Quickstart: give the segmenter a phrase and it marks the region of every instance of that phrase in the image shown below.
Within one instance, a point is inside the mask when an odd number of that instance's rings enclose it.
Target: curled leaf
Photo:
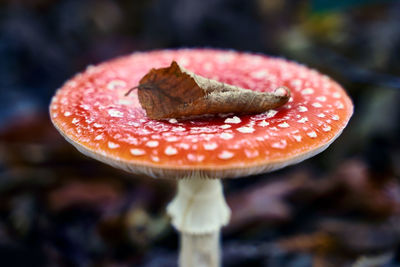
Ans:
[[[206,78],[195,74],[183,68],[173,61],[169,67],[150,70],[140,81],[138,87],[138,97],[141,105],[145,110],[148,117],[152,119],[183,118],[212,114],[224,114],[228,113],[243,114],[260,113],[283,105],[290,99],[290,91],[285,87],[279,87],[272,93],[261,92],[245,89]],[[127,94],[131,93],[131,89]]]

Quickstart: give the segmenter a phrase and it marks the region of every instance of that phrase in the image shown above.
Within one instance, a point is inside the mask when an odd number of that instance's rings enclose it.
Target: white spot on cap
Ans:
[[[231,128],[231,125],[225,124],[223,125],[222,125],[219,127],[223,129],[227,129]]]
[[[287,128],[291,126],[286,122],[284,122],[277,125],[282,128]]]
[[[203,144],[204,149],[207,150],[214,150],[218,147],[217,143],[213,142],[214,143],[207,143]]]
[[[242,133],[252,133],[256,130],[254,128],[250,127],[239,127],[241,128],[237,128],[237,132],[238,131]]]
[[[297,142],[301,142],[302,138],[300,135],[293,135],[293,137]]]
[[[119,118],[123,117],[124,114],[120,111],[115,109],[110,109],[109,111],[108,109],[108,114],[112,117],[119,117]]]
[[[104,138],[102,134],[98,135],[94,138],[94,140],[98,140],[96,141],[101,140]]]
[[[343,109],[344,107],[343,103],[339,101],[337,101],[336,103],[335,101],[335,106],[339,109]]]
[[[165,154],[170,156],[172,155],[176,155],[178,151],[177,150],[177,149],[171,146],[167,146],[167,147],[164,151]]]
[[[234,137],[233,134],[229,133],[221,133],[220,136],[221,139],[228,140],[232,139]]]
[[[337,115],[333,115],[332,118],[333,120],[338,121],[339,120],[339,116]]]
[[[252,150],[246,149],[244,150],[246,157],[251,158],[257,157],[259,155],[259,151],[257,150]]]
[[[151,160],[155,162],[159,162],[160,160],[161,159],[157,156],[153,155],[151,155]]]
[[[108,142],[108,146],[110,149],[114,149],[120,147],[120,145],[116,143],[110,141]]]
[[[265,127],[269,125],[269,123],[264,120],[263,120],[257,124],[259,125],[257,126],[264,127]]]
[[[75,118],[71,121],[73,122],[71,123],[76,125],[80,120],[78,118]]]
[[[167,120],[170,122],[168,123],[173,123],[174,124],[179,122],[175,119],[174,118]]]
[[[284,149],[287,145],[287,144],[286,140],[280,140],[279,142],[275,142],[271,144],[271,147],[279,149]]]
[[[190,145],[186,143],[179,143],[178,146],[179,147],[184,149],[187,150],[190,148]]]
[[[308,121],[308,118],[306,117],[304,117],[300,119],[296,122],[303,123],[304,123]]]
[[[326,115],[323,113],[321,113],[317,115],[319,118],[324,118]]]
[[[322,130],[326,132],[329,132],[331,129],[331,127],[329,126],[325,126]]]
[[[205,156],[203,155],[201,155],[189,153],[187,156],[187,157],[189,161],[198,162],[202,162],[204,160]]]
[[[90,108],[90,106],[85,104],[81,105],[81,107],[85,110],[89,110]]]
[[[311,138],[316,138],[317,136],[316,132],[314,131],[310,131],[312,132],[308,132],[307,135]]]
[[[318,99],[316,100],[323,102],[325,102],[327,100],[326,96],[320,96],[315,98]]]
[[[299,112],[304,112],[308,111],[307,107],[303,106],[299,106],[298,108]]]
[[[278,111],[272,109],[268,111],[266,115],[268,117],[266,118],[271,118],[275,116],[278,112]]]
[[[183,127],[179,126],[180,127],[175,127],[171,130],[174,132],[182,132],[187,130]]]
[[[252,72],[251,71],[250,76],[256,79],[260,79],[268,77],[268,72],[265,70],[258,70],[260,71]]]
[[[306,95],[313,94],[314,93],[314,89],[310,88],[304,88],[306,89],[302,90],[302,94]]]
[[[168,136],[170,137],[166,137],[165,140],[168,142],[174,142],[178,141],[178,137],[174,136]]]
[[[235,116],[234,117],[225,119],[224,123],[225,122],[226,123],[237,124],[241,122],[241,119],[239,117]]]
[[[94,123],[93,126],[96,128],[100,128],[104,126],[98,123]]]
[[[135,156],[140,156],[145,154],[145,151],[143,149],[139,149],[135,148],[136,149],[130,149],[130,153]]]
[[[340,98],[341,97],[340,93],[336,92],[335,93],[334,92],[332,96],[335,98]]]
[[[317,108],[321,108],[323,106],[318,102],[316,102],[312,104],[312,106]]]
[[[229,159],[233,157],[234,155],[235,154],[229,151],[223,150],[225,151],[222,151],[219,155],[218,153],[218,158],[222,159],[226,160],[224,159]]]
[[[159,142],[155,140],[150,140],[152,141],[148,141],[146,144],[147,147],[149,147],[153,148],[158,146],[159,144]]]
[[[124,88],[126,86],[126,82],[121,80],[114,80],[110,81],[107,85],[107,89],[112,90],[118,88]]]
[[[71,116],[73,114],[70,112],[66,111],[65,113],[64,111],[64,116],[67,117]]]

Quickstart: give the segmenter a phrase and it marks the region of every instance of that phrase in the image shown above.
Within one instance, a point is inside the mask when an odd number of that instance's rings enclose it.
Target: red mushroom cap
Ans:
[[[179,178],[196,174],[212,178],[239,177],[273,170],[302,161],[322,151],[339,136],[351,117],[353,110],[352,102],[340,85],[326,76],[304,66],[281,59],[252,54],[228,51],[201,49],[185,49],[136,53],[95,66],[91,66],[65,83],[52,99],[50,110],[52,122],[64,137],[85,154],[114,166],[135,173],[158,177],[175,177]],[[125,98],[124,94],[132,87],[137,85],[139,81],[150,69],[168,66],[174,59],[185,68],[197,74],[233,85],[260,91],[272,91],[281,86],[286,86],[291,90],[292,96],[288,103],[281,108],[260,114],[240,116],[220,116],[191,120],[178,121],[173,119],[166,121],[158,121],[147,118],[138,101],[136,92]]]

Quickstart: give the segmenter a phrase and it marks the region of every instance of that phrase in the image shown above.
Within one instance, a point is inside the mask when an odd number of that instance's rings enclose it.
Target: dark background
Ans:
[[[127,174],[80,155],[54,129],[49,121],[47,108],[52,95],[63,82],[89,65],[132,52],[164,48],[197,47],[225,48],[262,53],[286,58],[306,64],[334,78],[346,88],[355,105],[354,116],[341,137],[325,152],[305,162],[275,173],[225,182],[225,192],[233,213],[231,223],[223,232],[224,266],[347,266],[377,262],[383,266],[399,266],[400,216],[400,96],[400,1],[368,0],[253,0],[141,0],[131,1],[91,0],[0,0],[0,266],[176,266],[177,237],[164,213],[164,208],[174,193],[175,182],[149,180]]]

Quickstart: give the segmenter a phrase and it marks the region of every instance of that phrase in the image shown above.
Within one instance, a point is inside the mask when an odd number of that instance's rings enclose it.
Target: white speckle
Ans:
[[[304,123],[308,121],[308,117],[304,117],[299,120],[296,122],[303,123]]]
[[[220,128],[225,129],[231,128],[231,125],[225,124],[223,125],[221,125]]]
[[[81,105],[81,107],[85,110],[89,110],[90,108],[90,106],[85,104]]]
[[[98,123],[94,123],[93,126],[96,128],[100,128],[104,126]]]
[[[299,106],[298,108],[299,112],[304,112],[308,111],[307,107],[303,106]]]
[[[204,149],[207,150],[214,150],[218,147],[217,143],[206,143],[204,144],[203,145]]]
[[[72,115],[71,112],[66,111],[64,114],[65,117],[71,116]]]
[[[331,127],[329,126],[325,126],[322,130],[326,132],[327,132],[331,131]]]
[[[325,116],[325,114],[321,113],[317,115],[319,118],[324,118]]]
[[[283,123],[278,124],[278,127],[285,128],[291,127],[290,126],[287,122],[283,122]]]
[[[155,162],[159,162],[160,160],[161,159],[157,156],[151,155],[151,160]]]
[[[266,118],[271,118],[275,116],[278,112],[278,111],[272,109],[268,111],[266,115],[268,117]]]
[[[294,79],[296,80],[291,81],[291,85],[294,87],[300,87],[302,84],[302,80],[298,79]]]
[[[333,120],[338,121],[339,120],[339,116],[337,115],[333,115],[332,118]]]
[[[187,130],[183,127],[179,126],[180,127],[175,127],[171,130],[174,132],[182,132]]]
[[[244,150],[246,157],[251,158],[257,157],[259,155],[259,151],[257,150],[250,150],[246,149]]]
[[[171,123],[174,124],[179,122],[175,119],[173,118],[168,120],[170,124]]]
[[[306,89],[302,90],[302,94],[307,95],[313,94],[314,93],[314,89],[310,88],[304,88]]]
[[[190,148],[190,145],[186,143],[179,143],[178,146],[179,147],[184,149],[187,150]]]
[[[71,123],[76,125],[80,120],[78,118],[75,118],[71,121],[73,122]]]
[[[312,104],[312,106],[317,108],[321,108],[323,106],[318,102],[316,102]]]
[[[343,109],[344,107],[343,103],[339,101],[337,101],[336,103],[335,101],[335,106],[339,109]]]
[[[201,162],[203,161],[205,157],[204,155],[200,155],[189,153],[187,156],[188,160],[190,161],[197,162]]]
[[[112,142],[110,141],[108,142],[108,146],[110,149],[114,149],[120,147],[120,145]]]
[[[340,98],[341,97],[340,93],[336,92],[335,93],[334,92],[332,96],[335,98]]]
[[[136,149],[130,149],[130,153],[135,156],[140,156],[145,154],[145,151],[142,149],[138,149],[134,148]]]
[[[323,102],[324,102],[328,99],[324,96],[320,96],[315,98],[318,99],[316,100]]]
[[[316,138],[317,136],[316,132],[314,131],[310,131],[312,132],[308,132],[307,135],[311,138]]]
[[[178,151],[177,150],[177,149],[171,146],[167,146],[167,147],[164,151],[165,154],[170,156],[172,155],[176,155]]]
[[[221,139],[228,140],[233,138],[234,137],[233,134],[229,133],[221,133],[220,136]]]
[[[147,147],[149,147],[153,148],[158,146],[159,144],[159,142],[154,140],[150,141],[149,140],[146,144]]]
[[[250,127],[239,127],[241,128],[237,128],[237,132],[238,131],[242,133],[252,133],[256,130],[254,128]]]
[[[53,113],[52,116],[53,118],[57,118],[58,117],[58,113]]]
[[[265,127],[269,125],[269,123],[264,120],[262,120],[259,124],[258,122],[258,126],[263,127]]]
[[[297,142],[301,142],[302,138],[300,135],[293,135],[293,137]]]
[[[165,140],[168,142],[174,142],[178,141],[178,137],[174,136],[168,136],[170,137],[166,137]]]
[[[108,114],[112,117],[119,117],[119,118],[123,117],[124,114],[120,111],[119,110],[111,109],[109,111],[108,109]]]
[[[103,135],[101,134],[99,135],[97,135],[94,139],[98,141],[98,140],[102,140],[103,139]]]
[[[233,157],[234,155],[235,154],[229,151],[223,150],[225,151],[222,151],[219,155],[218,153],[218,158],[222,159],[226,160],[224,159],[229,159]]]
[[[110,81],[107,85],[107,89],[112,90],[118,88],[124,88],[126,86],[126,82],[121,80],[114,80]]]
[[[256,79],[260,79],[268,77],[268,72],[265,70],[259,70],[261,71],[252,72],[251,71],[250,76]]]
[[[280,140],[279,142],[275,142],[271,144],[271,147],[279,149],[284,149],[287,145],[287,141],[285,140]]]
[[[226,123],[237,124],[241,122],[241,119],[239,117],[235,116],[234,117],[225,119],[224,123],[225,122]]]

